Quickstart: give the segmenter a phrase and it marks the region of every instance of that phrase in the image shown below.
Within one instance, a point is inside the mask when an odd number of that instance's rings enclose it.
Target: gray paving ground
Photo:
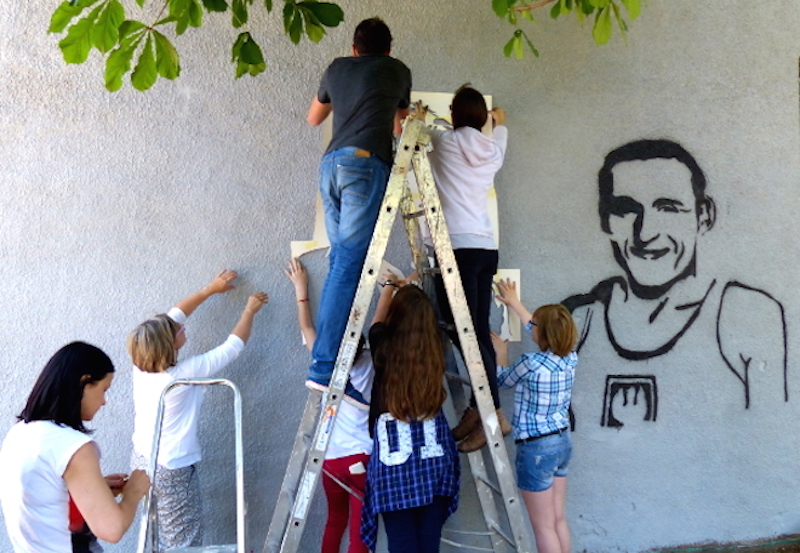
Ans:
[[[800,553],[800,535],[791,535],[766,541],[759,543],[695,546],[694,547],[676,548],[654,550],[652,553]]]

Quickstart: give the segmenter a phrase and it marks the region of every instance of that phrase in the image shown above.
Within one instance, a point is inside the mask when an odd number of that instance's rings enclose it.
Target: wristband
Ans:
[[[303,298],[305,299],[298,299],[295,301],[300,302],[307,302],[310,300],[307,298]]]
[[[384,282],[379,284],[383,287],[387,286],[390,286],[399,287],[399,285],[391,280],[387,280]]]

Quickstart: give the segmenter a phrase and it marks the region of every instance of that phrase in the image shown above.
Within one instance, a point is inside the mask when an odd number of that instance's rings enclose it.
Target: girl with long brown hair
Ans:
[[[438,553],[443,523],[457,508],[460,472],[457,448],[442,410],[446,394],[443,381],[445,364],[442,343],[433,306],[425,294],[414,285],[403,286],[392,273],[383,273],[383,286],[369,335],[375,370],[370,416],[370,424],[374,447],[367,474],[367,485],[362,514],[362,539],[373,551],[376,543],[378,513],[383,517],[390,553]]]

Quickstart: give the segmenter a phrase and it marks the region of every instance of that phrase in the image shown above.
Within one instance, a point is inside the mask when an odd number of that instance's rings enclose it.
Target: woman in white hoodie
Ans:
[[[500,107],[489,112],[481,93],[465,84],[456,91],[451,107],[453,130],[433,131],[433,149],[430,159],[467,302],[475,329],[484,365],[501,427],[504,435],[511,433],[511,427],[500,408],[496,372],[496,364],[489,323],[492,298],[492,282],[498,266],[498,252],[487,205],[487,197],[495,176],[503,163],[507,142],[507,130],[504,125],[505,115]],[[463,452],[475,451],[485,445],[486,439],[473,396],[472,407],[465,412],[459,425],[453,429],[454,438],[461,441],[458,449]],[[440,308],[445,319],[452,322],[452,316],[441,279],[437,279],[437,286]],[[494,134],[491,138],[481,131],[491,113],[494,125]]]

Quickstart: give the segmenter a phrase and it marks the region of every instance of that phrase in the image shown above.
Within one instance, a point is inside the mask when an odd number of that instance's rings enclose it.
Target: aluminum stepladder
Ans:
[[[321,396],[320,392],[310,392],[264,546],[264,553],[297,553],[332,429],[365,321],[388,241],[398,211],[402,206],[405,226],[417,267],[424,271],[429,262],[419,246],[419,226],[415,218],[424,215],[427,221],[462,346],[464,359],[469,372],[508,519],[513,536],[509,537],[500,528],[493,490],[488,479],[480,450],[468,455],[492,543],[492,551],[499,553],[510,551],[534,553],[527,514],[519,497],[493,403],[469,311],[467,307],[459,274],[427,156],[429,137],[422,122],[407,118],[400,140],[386,191],[351,309],[349,319],[336,361],[326,404],[319,415]],[[412,162],[424,209],[417,212],[407,184],[407,178]]]
[[[232,389],[234,394],[235,458],[237,527],[237,544],[231,544],[169,549],[171,553],[246,553],[246,537],[245,524],[246,508],[244,496],[244,466],[242,428],[242,406],[240,390],[232,381],[220,378],[191,378],[175,380],[165,387],[160,398],[155,427],[153,443],[148,468],[148,474],[154,483],[164,415],[166,395],[173,389],[179,386],[226,386]],[[159,553],[158,531],[157,496],[154,501],[154,489],[152,485],[144,501],[144,512],[141,523],[138,553]]]

